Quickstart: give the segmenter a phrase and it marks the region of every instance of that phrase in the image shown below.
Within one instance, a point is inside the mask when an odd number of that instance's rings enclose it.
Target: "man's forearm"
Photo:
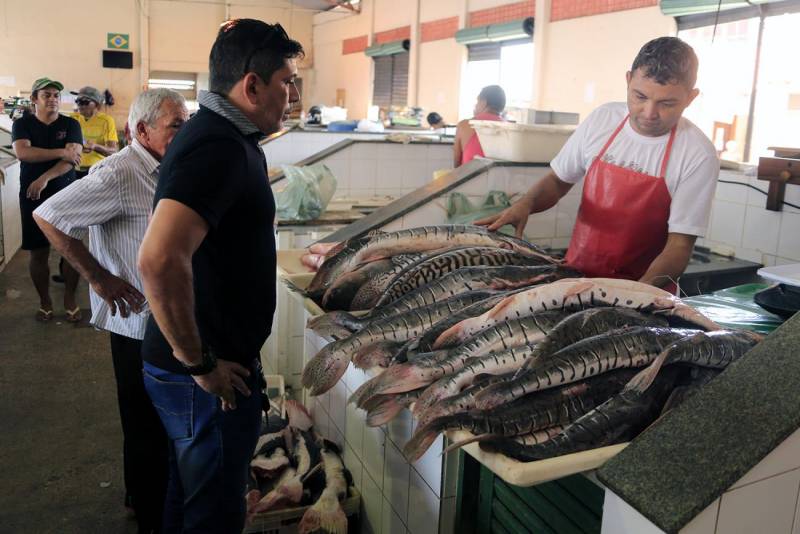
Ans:
[[[93,283],[105,270],[90,253],[81,240],[74,238],[63,232],[36,214],[32,215],[52,246],[78,271],[80,275],[90,283]]]
[[[99,144],[95,144],[93,150],[106,157],[116,153],[117,150],[116,145],[112,146],[103,145]]]
[[[677,280],[683,273],[689,261],[693,248],[694,240],[692,239],[691,244],[687,243],[682,243],[678,244],[670,242],[671,237],[663,251],[653,260],[645,273],[640,279],[641,282],[653,285],[657,287],[664,287]]]
[[[198,364],[201,358],[201,342],[194,315],[193,273],[190,259],[174,258],[160,258],[155,260],[143,256],[140,260],[140,267],[144,288],[144,292],[158,326],[172,348],[176,358],[183,363],[191,365]]]
[[[28,163],[36,163],[50,161],[63,158],[65,155],[65,149],[47,149],[29,146],[30,147],[15,147],[15,154],[19,160]]]
[[[58,177],[70,171],[74,167],[71,163],[64,161],[59,161],[44,173],[42,174],[40,178],[44,177],[48,181]]]

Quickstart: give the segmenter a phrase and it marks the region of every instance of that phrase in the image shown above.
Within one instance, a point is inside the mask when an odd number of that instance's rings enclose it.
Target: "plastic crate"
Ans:
[[[310,506],[303,506],[277,510],[255,515],[252,521],[245,528],[242,534],[296,534],[298,525],[305,512]],[[361,496],[357,489],[349,488],[350,496],[342,502],[342,507],[348,519],[348,532],[358,532],[358,517],[360,512]]]
[[[548,163],[555,157],[574,130],[575,126],[551,125],[532,125],[495,121],[471,120],[470,125],[476,130],[484,154],[488,158],[518,162],[529,162]]]

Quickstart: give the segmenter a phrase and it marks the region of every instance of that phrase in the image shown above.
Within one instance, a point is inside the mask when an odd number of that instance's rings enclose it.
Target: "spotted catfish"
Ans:
[[[409,293],[397,300],[359,317],[344,311],[329,312],[308,321],[307,327],[324,336],[329,335],[333,332],[341,332],[343,327],[355,333],[375,321],[408,311],[418,309],[440,301],[466,292],[483,289],[506,291],[548,282],[570,276],[572,271],[553,265],[545,266],[513,266],[491,267],[482,266],[459,269]]]
[[[432,418],[428,417],[421,419],[414,434],[404,448],[405,455],[412,461],[420,457],[430,445],[438,434],[450,430],[465,430],[477,435],[486,435],[490,437],[504,436],[509,437],[529,433],[556,425],[563,425],[571,422],[598,406],[623,389],[626,383],[633,375],[634,371],[624,370],[601,377],[595,377],[528,396],[511,403],[487,411],[481,410],[470,410]]]
[[[516,251],[494,247],[477,247],[471,246],[446,250],[432,255],[408,267],[397,275],[374,305],[378,307],[398,299],[411,291],[460,268],[478,266],[531,265],[548,265],[552,263],[539,257],[523,254]]]
[[[517,251],[522,254],[539,257],[551,263],[557,263],[561,261],[550,256],[534,245],[525,241],[498,233],[489,232],[486,228],[468,225],[446,225],[421,227],[385,233],[353,240],[324,262],[306,290],[307,294],[321,296],[339,276],[364,263],[398,255],[464,246],[490,246]]]
[[[427,328],[440,319],[488,296],[487,291],[473,291],[458,295],[426,307],[409,311],[374,321],[358,332],[345,339],[328,344],[306,364],[302,377],[302,385],[311,390],[311,395],[319,395],[329,390],[342,376],[353,357],[365,358],[367,354],[377,352],[383,355],[391,355],[391,350],[399,347],[410,338],[418,336]]]
[[[476,407],[480,409],[489,409],[500,405],[534,392],[570,383],[617,369],[643,367],[651,363],[668,346],[679,339],[698,332],[693,330],[635,326],[623,328],[600,335],[590,337],[568,346],[545,359],[540,365],[530,368],[502,385],[496,385],[481,392],[476,399]]]
[[[495,323],[532,314],[538,311],[550,309],[565,309],[578,310],[591,307],[606,306],[619,306],[674,317],[705,330],[718,330],[722,328],[699,312],[670,293],[650,285],[634,281],[604,278],[580,278],[560,280],[512,295],[502,301],[491,310],[477,317],[458,323],[443,333],[434,344],[434,348],[465,339],[477,331]]]

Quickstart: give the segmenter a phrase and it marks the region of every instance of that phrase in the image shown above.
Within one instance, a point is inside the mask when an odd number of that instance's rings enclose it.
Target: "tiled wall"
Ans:
[[[680,531],[681,534],[747,534],[758,533],[781,534],[798,534],[800,530],[800,507],[797,502],[800,495],[800,429],[791,435]],[[663,532],[614,494],[607,490],[604,508],[602,534],[659,534]]]
[[[355,143],[320,161],[330,168],[337,180],[337,189],[334,197],[364,197],[388,195],[398,197],[414,190],[430,182],[435,170],[452,168],[452,145],[445,144],[359,143]],[[325,134],[309,134],[316,136]]]
[[[613,12],[654,6],[658,4],[657,0],[552,0],[550,20],[554,22],[560,20],[604,14]]]
[[[766,195],[740,185],[718,183],[708,230],[705,239],[698,240],[698,244],[710,247],[720,247],[734,251],[737,257],[769,266],[800,262],[800,210],[786,206],[779,212],[766,210]],[[722,170],[719,179],[752,185],[766,192],[768,182],[756,180],[755,171],[739,172]],[[800,205],[800,186],[787,184],[785,200],[796,205]]]

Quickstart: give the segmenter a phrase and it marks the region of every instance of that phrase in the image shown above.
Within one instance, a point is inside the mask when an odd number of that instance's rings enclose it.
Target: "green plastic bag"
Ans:
[[[769,333],[782,324],[783,319],[767,311],[754,302],[753,298],[756,293],[769,287],[769,284],[762,284],[754,283],[728,288],[704,295],[699,295],[682,299],[686,303],[690,305],[720,325],[727,328],[751,330],[760,333]]]
[[[295,166],[283,165],[282,169],[286,178],[286,186],[275,192],[276,208],[278,217],[284,220],[298,220],[303,221],[316,219],[322,214],[336,191],[337,183],[336,179],[328,167],[323,164],[319,163],[307,166]]]
[[[503,191],[491,190],[479,206],[475,206],[466,195],[456,192],[449,195],[447,200],[446,211],[446,222],[449,224],[471,224],[476,220],[493,215],[497,214],[511,206],[511,201],[507,194]],[[500,232],[510,235],[514,235],[515,230],[513,226],[507,225],[500,229]]]

